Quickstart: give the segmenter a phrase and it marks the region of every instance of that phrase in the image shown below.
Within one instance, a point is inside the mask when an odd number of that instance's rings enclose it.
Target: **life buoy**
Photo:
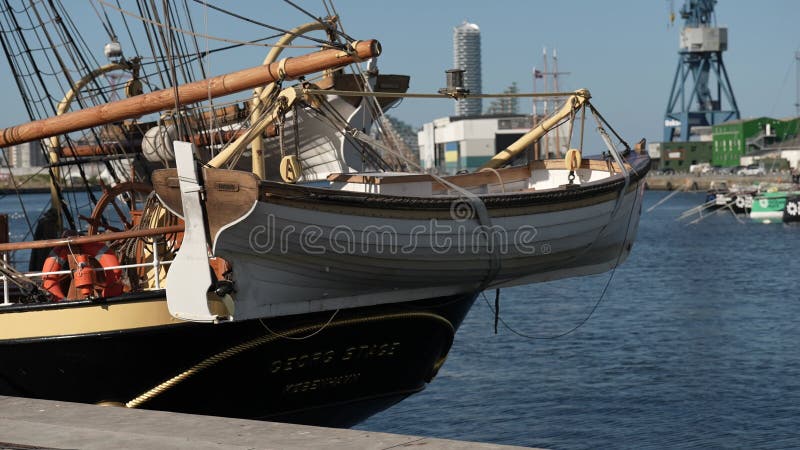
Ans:
[[[788,202],[786,206],[786,210],[789,215],[793,216],[797,216],[800,211],[800,205],[796,202]]]
[[[122,270],[117,268],[107,269],[111,267],[117,267],[121,264],[115,253],[109,250],[105,244],[99,242],[84,244],[73,248],[77,253],[71,253],[67,247],[57,247],[52,250],[42,267],[42,272],[57,272],[70,269],[69,259],[72,259],[74,268],[70,274],[51,274],[43,276],[43,288],[52,294],[58,301],[69,298],[64,292],[62,282],[71,277],[72,285],[75,289],[77,298],[84,298],[98,295],[102,297],[113,297],[123,293],[123,285],[121,281]],[[98,278],[93,261],[97,262],[104,270],[102,271],[103,277]]]
[[[737,208],[744,209],[746,204],[745,199],[743,196],[737,196],[735,200],[735,205]]]

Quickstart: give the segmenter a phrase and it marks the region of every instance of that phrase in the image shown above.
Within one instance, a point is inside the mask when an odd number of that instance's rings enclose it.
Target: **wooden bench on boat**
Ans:
[[[444,181],[478,194],[491,194],[509,192],[522,192],[537,189],[551,189],[567,183],[566,165],[563,159],[536,160],[526,165],[497,169],[484,169],[480,171],[441,177]],[[327,177],[334,189],[350,191],[391,195],[416,195],[427,196],[456,194],[455,190],[441,182],[439,177],[429,174],[409,174],[397,172],[379,172],[381,173],[332,174]],[[610,176],[621,171],[616,163],[600,160],[584,159],[578,171],[577,181],[585,183]],[[599,176],[592,175],[599,172]]]

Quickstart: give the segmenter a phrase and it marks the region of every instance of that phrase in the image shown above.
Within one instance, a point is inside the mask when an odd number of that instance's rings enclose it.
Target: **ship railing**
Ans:
[[[183,224],[165,227],[109,233],[99,235],[70,237],[61,239],[53,239],[37,241],[0,244],[0,251],[3,255],[3,259],[7,262],[7,252],[17,250],[78,246],[85,243],[108,242],[117,240],[170,234],[183,231]],[[163,260],[157,247],[163,243],[155,238],[152,243],[152,261],[104,267],[92,268],[95,272],[101,271],[143,268],[152,268],[154,272],[154,290],[162,289],[162,281],[160,275],[161,268],[172,264],[173,260]],[[52,275],[64,275],[74,273],[70,268],[61,270],[45,272],[31,272],[21,273],[17,276],[28,278],[40,278]],[[0,280],[3,285],[3,301],[0,306],[6,306],[14,304],[11,300],[9,277],[7,273],[1,273]]]

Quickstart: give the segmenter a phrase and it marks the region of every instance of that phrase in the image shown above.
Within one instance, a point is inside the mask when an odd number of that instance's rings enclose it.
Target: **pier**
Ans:
[[[453,449],[493,450],[521,448],[509,446],[354,430],[317,427],[280,423],[195,415],[107,406],[101,406],[14,397],[0,396],[0,449],[110,449],[156,448],[161,449],[308,449],[381,449],[405,447],[448,450]]]
[[[652,174],[647,176],[647,189],[654,190],[667,190],[704,191],[714,188],[736,185],[742,186],[757,185],[761,183],[791,183],[791,176],[788,174],[776,173],[763,176],[714,175],[700,175],[684,173],[664,175],[656,175]]]

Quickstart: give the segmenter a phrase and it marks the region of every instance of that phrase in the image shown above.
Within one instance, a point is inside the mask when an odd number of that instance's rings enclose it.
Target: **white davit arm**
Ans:
[[[592,97],[587,89],[581,89],[574,92],[566,101],[562,108],[547,118],[504,150],[498,153],[480,168],[498,168],[503,166],[552,129],[561,121],[569,116],[578,109]]]

